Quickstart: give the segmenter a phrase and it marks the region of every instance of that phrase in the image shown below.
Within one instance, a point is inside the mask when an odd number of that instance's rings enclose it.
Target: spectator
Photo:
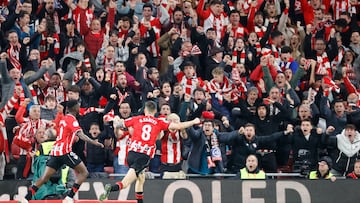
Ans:
[[[332,161],[330,157],[326,156],[325,156],[321,158],[320,159],[318,163],[318,169],[315,171],[311,171],[309,177],[309,179],[330,179],[333,183],[336,179],[336,178],[330,171],[332,167]]]
[[[49,95],[45,97],[44,102],[45,102],[44,106],[41,106],[40,114],[40,118],[46,120],[51,121],[55,119],[57,113],[57,109],[56,108],[57,104],[56,99],[54,95]]]
[[[236,173],[245,167],[246,157],[251,154],[256,154],[258,149],[264,148],[263,145],[269,142],[273,142],[278,139],[282,136],[293,132],[293,127],[290,125],[288,125],[286,131],[273,133],[272,135],[266,136],[257,136],[255,131],[255,127],[252,123],[247,123],[244,128],[240,128],[237,134],[233,133],[227,136],[219,136],[219,141],[227,144],[232,147],[232,159],[233,165],[230,171]]]
[[[207,90],[210,94],[211,98],[211,104],[214,110],[218,111],[223,115],[224,115],[229,118],[230,118],[230,113],[228,108],[226,108],[226,103],[230,103],[233,102],[234,98],[231,92],[234,88],[234,84],[232,82],[229,78],[225,76],[224,69],[220,67],[215,67],[217,68],[212,69],[213,80],[212,78],[207,85]]]
[[[349,179],[359,179],[360,177],[360,160],[357,160],[354,165],[354,168],[353,172],[352,172],[348,174],[347,174],[346,178]]]
[[[246,167],[241,169],[239,173],[240,177],[240,179],[244,180],[247,179],[266,179],[266,175],[265,172],[258,167],[258,160],[256,156],[254,155],[249,155],[246,159]]]
[[[36,140],[39,145],[39,147],[36,152],[32,166],[34,170],[34,174],[33,181],[35,181],[41,177],[45,170],[46,162],[48,160],[51,149],[55,143],[56,135],[56,131],[51,128],[46,130],[42,129],[42,133],[37,133]],[[71,174],[69,167],[65,167],[62,169],[60,169],[52,176],[48,182],[46,182],[44,187],[41,187],[33,198],[36,200],[51,199],[62,199],[62,194],[66,192],[66,187],[67,179],[71,176],[68,176],[69,172]]]
[[[293,153],[294,167],[294,172],[299,172],[307,176],[309,172],[316,169],[316,165],[318,161],[318,158],[323,150],[326,148],[326,135],[323,133],[321,128],[314,128],[312,125],[311,120],[307,119],[303,119],[305,120],[301,120],[300,128],[296,127],[293,135],[288,136],[291,147]]]
[[[336,176],[344,176],[349,173],[352,172],[355,162],[358,158],[360,147],[357,143],[360,139],[360,135],[358,131],[356,131],[356,127],[352,124],[347,124],[344,129],[340,133],[335,136],[329,138],[328,145],[335,148],[335,152],[331,154],[333,160],[335,161],[330,172]],[[328,131],[332,131],[335,129],[330,127]]]
[[[90,145],[86,144],[87,167],[87,168],[91,178],[92,176],[96,177],[95,173],[102,172],[104,172],[105,161],[105,149],[101,147],[93,145]],[[99,142],[99,137],[101,132],[100,127],[98,123],[92,123],[91,125],[90,123],[89,137],[94,140]]]
[[[224,166],[222,160],[221,152],[219,146],[221,134],[217,135],[214,130],[214,124],[212,120],[204,120],[203,125],[202,123],[202,128],[196,130],[192,128],[187,129],[187,133],[190,138],[192,142],[192,148],[188,158],[188,164],[189,168],[188,173],[203,174],[221,173],[224,172]],[[239,134],[236,130],[230,133],[235,136]]]
[[[187,138],[187,134],[185,130],[181,130],[179,131],[168,131],[164,132],[164,136],[161,139],[161,161],[160,170],[165,176],[165,172],[178,172],[181,170],[182,164],[182,139],[186,139]],[[171,122],[179,123],[180,121],[180,117],[173,113],[167,116],[167,120]]]
[[[31,163],[31,158],[33,155],[33,151],[37,149],[33,147],[35,143],[35,136],[37,132],[38,134],[39,129],[42,129],[43,133],[50,122],[40,118],[40,105],[35,105],[31,106],[29,112],[29,117],[24,119],[24,116],[26,109],[25,109],[30,102],[30,99],[25,99],[21,104],[21,106],[17,112],[15,118],[18,124],[21,126],[18,133],[14,138],[13,143],[20,147],[20,157],[17,161],[17,168],[19,169],[16,175],[17,179],[23,179],[28,177],[30,169]]]

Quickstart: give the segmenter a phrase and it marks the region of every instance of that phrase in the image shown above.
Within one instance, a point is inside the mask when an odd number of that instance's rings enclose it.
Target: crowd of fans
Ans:
[[[115,116],[125,119],[142,113],[144,101],[153,100],[158,104],[158,116],[176,123],[202,117],[202,124],[182,131],[164,132],[158,143],[155,157],[148,170],[166,175],[183,170],[187,173],[207,174],[216,173],[239,173],[247,164],[247,156],[252,155],[249,160],[258,159],[258,168],[268,172],[297,172],[308,174],[322,164],[332,165],[332,175],[358,177],[360,173],[353,173],[355,163],[360,155],[360,99],[360,30],[359,25],[360,3],[356,0],[262,0],[258,1],[238,0],[233,1],[177,0],[108,0],[102,2],[98,0],[0,0],[0,68],[1,80],[0,127],[0,178],[3,179],[5,164],[15,160],[17,167],[16,179],[26,179],[31,172],[31,163],[40,144],[49,139],[44,132],[52,126],[58,112],[66,111],[66,101],[77,100],[81,107],[78,119],[81,127],[89,136],[106,144],[105,149],[87,145],[81,140],[74,140],[74,152],[85,162],[90,173],[103,172],[106,165],[112,167],[115,173],[126,173],[126,147],[131,135],[131,129],[118,129],[112,124]]]

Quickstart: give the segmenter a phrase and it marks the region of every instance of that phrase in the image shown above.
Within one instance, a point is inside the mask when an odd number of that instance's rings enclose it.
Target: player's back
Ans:
[[[164,130],[168,129],[170,123],[161,119],[156,118],[152,116],[136,116],[125,120],[125,126],[128,127],[133,127],[134,130],[131,139],[132,142],[130,146],[129,150],[141,152],[151,155],[154,148],[155,150],[155,143],[158,136],[161,131]]]
[[[60,156],[68,153],[71,152],[72,145],[74,142],[75,137],[77,131],[81,130],[81,129],[78,122],[74,116],[70,114],[67,114],[60,120],[57,135],[56,141],[52,150],[51,155],[58,156]]]

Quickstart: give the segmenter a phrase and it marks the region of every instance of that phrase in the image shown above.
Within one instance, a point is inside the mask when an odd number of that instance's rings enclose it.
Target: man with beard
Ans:
[[[171,21],[166,25],[164,27],[162,31],[164,31],[161,33],[164,33],[170,31],[171,28],[175,28],[177,32],[178,33],[182,33],[182,29],[188,29],[189,27],[189,26],[184,20],[184,15],[182,11],[179,7],[176,7],[174,11],[173,12],[172,21]]]
[[[104,115],[113,110],[115,115],[119,115],[119,111],[115,107],[120,105],[124,100],[128,101],[132,105],[130,109],[136,110],[139,108],[138,103],[140,103],[135,100],[135,97],[133,91],[128,85],[127,80],[125,74],[119,74],[117,77],[117,82],[115,87],[111,87],[108,76],[105,78],[105,82],[103,82],[100,88],[100,92],[102,92],[106,94],[104,95],[108,100],[108,102],[104,110]]]
[[[55,3],[55,0],[46,0],[39,6],[38,10],[37,15],[39,19],[42,19],[48,16],[54,21],[57,35],[58,34],[60,34],[60,27],[64,26],[60,24],[61,20],[61,18],[68,14],[69,12],[69,7],[65,1],[56,1]],[[56,3],[60,3],[60,5],[56,5]]]
[[[281,136],[287,135],[293,132],[293,125],[288,125],[286,130],[281,132],[277,132],[267,136],[257,136],[255,130],[255,124],[248,123],[243,127],[239,129],[240,135],[236,134],[232,134],[227,136],[219,136],[219,141],[232,146],[232,156],[233,164],[231,169],[228,169],[234,173],[237,173],[241,169],[245,167],[245,161],[247,156],[251,154],[256,154],[258,150],[263,148],[264,144],[278,140]]]

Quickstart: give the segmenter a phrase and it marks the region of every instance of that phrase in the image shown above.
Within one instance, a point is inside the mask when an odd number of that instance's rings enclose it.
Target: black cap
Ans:
[[[332,167],[332,159],[328,156],[324,156],[320,158],[319,162],[323,161],[326,162],[330,170]]]
[[[70,100],[66,102],[66,106],[69,108],[71,108],[78,104],[78,101],[76,100]]]

